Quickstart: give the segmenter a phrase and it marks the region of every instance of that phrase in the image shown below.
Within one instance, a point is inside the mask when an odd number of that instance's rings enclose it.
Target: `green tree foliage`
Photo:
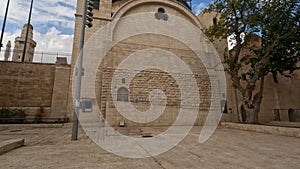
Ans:
[[[220,18],[218,23],[207,29],[205,33],[212,39],[221,38],[226,38],[230,35],[235,35],[236,45],[232,50],[228,51],[228,47],[224,52],[224,57],[226,69],[231,77],[233,86],[241,93],[244,99],[240,104],[240,111],[245,113],[244,118],[240,118],[240,121],[251,123],[257,122],[261,102],[265,76],[271,73],[275,82],[278,82],[277,78],[279,74],[286,77],[291,77],[294,72],[298,69],[297,65],[300,59],[300,4],[299,0],[215,0],[208,11],[214,11],[220,13]],[[241,54],[243,50],[249,50],[248,55]],[[242,39],[241,35],[246,35]],[[259,91],[256,93],[253,91]]]

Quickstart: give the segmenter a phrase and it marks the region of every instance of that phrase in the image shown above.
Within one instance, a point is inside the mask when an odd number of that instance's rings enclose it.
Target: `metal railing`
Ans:
[[[34,63],[56,63],[57,56],[58,57],[66,57],[67,59],[67,63],[70,64],[71,62],[71,53],[53,52],[45,51],[47,52],[41,51],[37,51],[34,53],[33,62]],[[3,49],[0,53],[0,61],[4,61],[4,58],[5,52]],[[12,61],[12,58],[13,52],[11,52],[10,56],[8,60],[8,61]]]

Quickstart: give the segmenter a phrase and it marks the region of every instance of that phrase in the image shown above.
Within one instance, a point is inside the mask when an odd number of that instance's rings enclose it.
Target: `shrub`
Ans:
[[[2,120],[0,120],[0,123],[23,123],[23,122],[25,119],[27,115],[26,116],[25,110],[21,109],[11,109],[4,107],[3,106],[0,110],[0,118],[2,118]]]

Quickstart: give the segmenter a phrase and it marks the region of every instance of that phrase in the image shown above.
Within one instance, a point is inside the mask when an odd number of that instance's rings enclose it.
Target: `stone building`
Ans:
[[[4,61],[8,61],[11,54],[11,41],[8,41],[8,42],[5,49],[4,57]]]
[[[12,61],[16,61],[18,62],[22,61],[23,51],[25,43],[25,41],[28,25],[26,24],[24,24],[21,34],[21,36],[15,38],[15,43],[13,53]],[[31,25],[29,25],[28,36],[26,50],[24,62],[32,62],[33,60],[34,54],[34,50],[36,46],[36,42],[33,39],[33,26]]]
[[[95,104],[93,108],[99,111],[110,125],[116,126],[124,123],[128,126],[153,125],[160,126],[173,124],[180,112],[180,108],[189,109],[196,108],[199,115],[195,117],[195,125],[202,125],[206,119],[210,106],[213,86],[209,80],[216,80],[216,75],[210,75],[206,63],[197,56],[197,51],[203,57],[209,60],[213,58],[208,56],[216,54],[216,52],[200,30],[203,29],[203,25],[197,17],[193,14],[188,5],[187,1],[165,0],[109,0],[103,1],[95,0],[93,28],[86,28],[85,37],[84,59],[83,62],[84,72],[81,97],[93,100]],[[160,116],[148,123],[140,123],[123,117],[117,107],[120,102],[126,102],[134,107],[130,111],[134,111],[147,112],[151,107],[151,99],[149,96],[154,89],[162,90],[167,98],[166,103],[166,107]],[[152,59],[154,63],[161,64],[161,62],[166,62],[165,68],[170,66],[178,78],[184,82],[191,83],[191,78],[195,79],[197,90],[201,99],[196,106],[181,104],[185,97],[191,99],[190,103],[197,99],[192,94],[188,96],[183,96],[180,89],[187,90],[193,90],[190,83],[180,86],[173,75],[169,72],[155,68],[149,68],[141,70],[137,68],[143,62],[141,58],[147,59],[156,58],[157,56],[151,55],[151,51],[147,53],[151,49],[162,50],[166,53],[158,53],[158,59],[165,58],[161,60]],[[77,1],[77,6],[71,69],[73,75],[70,79],[73,83],[73,90],[75,79],[74,72],[79,52],[79,45],[81,26],[83,5],[83,1]],[[168,63],[168,53],[174,54],[184,62],[192,72],[186,73],[180,70],[181,66],[173,65],[171,59]],[[133,55],[138,55],[137,60],[133,60],[134,63],[128,68],[120,68],[121,65],[129,59]],[[105,53],[101,51],[100,47],[110,44],[111,41],[114,45]],[[69,113],[71,116],[73,109],[73,104],[72,95],[69,95]],[[88,118],[88,113],[82,112],[80,117]],[[98,42],[106,38],[107,42],[99,45]],[[180,38],[194,41],[184,43]],[[191,30],[199,30],[199,37],[196,32],[188,31]],[[115,81],[114,76],[118,71],[119,73]],[[216,104],[220,105],[220,99],[219,97]],[[194,45],[197,46],[194,50],[190,47]],[[212,60],[210,64],[217,64]],[[127,111],[125,107],[120,111]],[[176,25],[176,22],[185,23]],[[156,33],[163,30],[165,33]],[[144,29],[146,32],[138,32]],[[111,87],[113,83],[116,87]],[[95,116],[94,119],[100,118]],[[171,33],[175,33],[174,37]],[[104,31],[105,33],[98,32]]]
[[[219,98],[212,94],[215,87],[224,87],[221,81],[215,86],[218,76],[216,72],[221,64],[214,57],[218,53],[221,57],[224,49],[227,44],[225,40],[216,42],[212,46],[198,30],[204,29],[215,22],[218,18],[215,14],[195,16],[188,7],[187,1],[165,0],[94,0],[95,4],[93,28],[86,28],[85,45],[83,56],[84,75],[82,81],[81,97],[83,102],[80,116],[92,122],[99,122],[99,116],[95,116],[91,113],[101,114],[110,125],[117,126],[121,124],[127,126],[161,126],[174,124],[180,112],[180,107],[187,111],[187,116],[183,115],[183,119],[189,119],[189,112],[196,109],[199,113],[195,120],[195,125],[203,125],[207,117],[210,106],[215,100],[219,106],[226,100],[228,108],[233,109],[233,114],[223,114],[223,120],[236,121],[237,104],[242,99],[238,92],[231,86],[230,79],[227,75],[227,91],[218,90]],[[60,119],[67,118],[72,119],[74,108],[74,97],[77,61],[79,53],[83,1],[78,0],[77,5],[72,58],[72,65],[56,64],[46,64],[7,62],[0,62],[0,107],[23,108],[33,117],[37,115],[40,117]],[[296,72],[292,78],[279,77],[279,84],[273,83],[271,75],[266,77],[264,96],[259,119],[261,123],[274,120],[274,109],[281,109],[285,112],[280,115],[281,121],[289,121],[288,108],[299,109],[300,83],[300,73]],[[152,100],[156,95],[165,96],[162,100],[154,100],[153,104],[166,105],[161,114],[147,123],[141,123],[124,117],[120,112],[125,111],[132,111],[147,112],[151,110]],[[20,61],[22,54],[26,24],[20,37],[16,39],[14,61]],[[32,39],[32,26],[30,26],[28,46],[26,61],[32,62],[35,43]],[[189,68],[188,74],[172,58],[174,54]],[[138,67],[145,66],[151,62],[162,67]],[[117,109],[119,105],[132,105],[132,107],[121,107],[121,111]],[[221,112],[225,107],[212,107]],[[193,91],[184,96],[182,90],[187,91]],[[195,93],[199,93],[200,99],[198,102]],[[124,63],[130,63],[128,67],[124,67]],[[183,99],[191,99],[183,103]],[[193,88],[194,83],[198,89]]]
[[[203,125],[208,113],[210,102],[209,98],[211,93],[212,85],[209,81],[207,68],[202,61],[197,58],[191,48],[177,39],[152,33],[151,29],[156,29],[155,26],[149,25],[151,28],[149,32],[128,37],[119,41],[105,54],[98,53],[98,57],[104,58],[98,66],[93,68],[98,70],[94,72],[95,76],[93,90],[94,95],[92,97],[104,118],[112,125],[125,124],[130,126],[147,125],[172,125],[178,115],[180,104],[180,93],[178,87],[174,78],[167,73],[156,69],[150,69],[136,72],[132,69],[122,70],[119,76],[119,85],[113,90],[111,86],[115,72],[120,71],[118,67],[126,60],[126,58],[139,51],[155,47],[160,49],[169,51],[178,56],[190,67],[196,79],[200,95],[202,99],[199,108],[199,114],[195,123],[197,125]],[[160,22],[172,22],[172,16],[176,16],[195,26],[198,29],[204,29],[217,22],[219,16],[215,13],[205,15],[201,14],[197,17],[192,13],[188,5],[187,1],[165,0],[112,0],[102,1],[94,0],[95,4],[93,27],[86,30],[86,34],[85,41],[92,41],[97,43],[101,36],[96,33],[103,29],[107,29],[108,25],[112,24],[113,30],[106,32],[111,37],[110,41],[124,33],[134,31],[138,32],[140,28],[130,27],[126,26],[126,22],[130,23],[131,21],[124,22],[121,18],[147,13],[152,13],[154,17],[145,16],[141,21],[151,22],[156,19]],[[288,121],[288,116],[287,111],[289,108],[298,109],[300,108],[298,101],[300,89],[299,71],[290,80],[283,77],[279,77],[279,84],[273,83],[271,75],[266,77],[264,96],[259,117],[259,122],[269,122],[274,120],[274,109],[282,109],[281,120]],[[131,121],[123,117],[118,110],[114,100],[129,102],[133,105],[135,109],[142,111],[146,111],[150,108],[149,95],[153,89],[158,86],[164,92],[168,98],[166,108],[163,114],[155,120],[146,124],[139,124]],[[230,121],[237,121],[238,104],[241,99],[240,93],[232,87],[229,75],[226,75],[227,83],[227,88],[226,92],[220,92],[221,95],[227,94],[225,98],[218,98],[221,102],[226,100],[228,108],[232,109],[233,114],[223,114],[223,120]],[[77,1],[76,21],[75,26],[72,61],[71,69],[75,70],[77,58],[79,51],[79,45],[83,5],[83,1]],[[227,44],[226,40],[221,40],[213,44],[220,57],[223,56],[224,49]],[[84,48],[86,53],[84,57],[96,61],[97,56],[92,56],[97,50],[96,46]],[[200,39],[198,51],[202,47],[206,48],[204,55],[209,58],[214,49],[209,49],[207,43],[202,43],[201,39],[205,39],[204,35]],[[179,29],[185,29],[188,25],[172,25],[175,26],[168,31],[175,32]],[[69,111],[70,117],[73,110],[73,100],[69,100]],[[188,37],[195,32],[186,31],[179,35]],[[131,74],[135,74],[134,78],[127,78]],[[74,75],[69,79],[74,81]],[[167,27],[162,26],[158,29],[163,29]],[[125,87],[127,83],[131,84]],[[95,33],[98,38],[95,38]],[[72,98],[71,95],[67,98]]]

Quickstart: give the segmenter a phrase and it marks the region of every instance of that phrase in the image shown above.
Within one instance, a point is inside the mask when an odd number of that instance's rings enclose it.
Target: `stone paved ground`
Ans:
[[[22,130],[8,129],[0,131],[0,141],[15,138],[25,138],[25,146],[21,148],[11,151],[0,156],[0,168],[6,169],[13,168],[29,168],[35,169],[48,168],[79,169],[86,168],[123,169],[148,169],[152,168],[157,169],[163,168],[170,169],[179,168],[177,169],[192,168],[217,169],[236,168],[262,169],[266,168],[273,169],[296,169],[300,168],[300,139],[291,137],[279,136],[236,130],[221,128],[218,129],[210,140],[203,144],[198,144],[198,136],[202,127],[194,127],[188,136],[178,145],[173,149],[165,153],[155,157],[140,159],[135,159],[123,158],[104,151],[83,135],[85,134],[80,129],[79,136],[79,141],[70,141],[71,127],[69,124],[61,128],[23,128]],[[154,128],[151,130],[164,130],[161,128]]]

